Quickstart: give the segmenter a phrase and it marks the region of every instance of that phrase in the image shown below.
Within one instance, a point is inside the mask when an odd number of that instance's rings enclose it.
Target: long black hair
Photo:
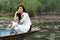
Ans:
[[[23,12],[26,12],[25,7],[23,5],[19,5],[17,8],[18,11],[19,7],[22,7],[23,8]],[[21,13],[17,13],[18,19],[21,20]]]

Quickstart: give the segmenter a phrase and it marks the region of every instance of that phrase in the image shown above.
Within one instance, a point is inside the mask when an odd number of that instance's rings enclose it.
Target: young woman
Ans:
[[[14,21],[12,23],[12,29],[10,29],[14,32],[15,29],[15,33],[21,34],[19,33],[25,33],[29,31],[31,26],[31,21],[29,17],[28,13],[26,13],[26,11],[23,5],[19,5],[16,12],[14,17]]]

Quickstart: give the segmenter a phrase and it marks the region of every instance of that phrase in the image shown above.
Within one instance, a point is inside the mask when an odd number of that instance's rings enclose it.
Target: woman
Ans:
[[[15,14],[14,18],[14,22],[11,23],[13,23],[12,26],[12,31],[14,32],[15,29],[15,33],[21,34],[19,33],[25,33],[29,31],[31,25],[31,21],[29,17],[28,12],[27,14],[23,5],[19,5]]]

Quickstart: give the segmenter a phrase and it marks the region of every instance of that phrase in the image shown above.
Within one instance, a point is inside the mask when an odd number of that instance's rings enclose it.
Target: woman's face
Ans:
[[[19,13],[23,13],[23,8],[21,7],[19,7],[18,11]]]

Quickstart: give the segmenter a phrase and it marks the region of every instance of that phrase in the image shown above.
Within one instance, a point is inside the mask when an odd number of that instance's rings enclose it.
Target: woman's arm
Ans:
[[[14,20],[16,20],[16,14],[15,12]]]
[[[14,20],[18,19],[17,18],[17,11],[14,16]]]

